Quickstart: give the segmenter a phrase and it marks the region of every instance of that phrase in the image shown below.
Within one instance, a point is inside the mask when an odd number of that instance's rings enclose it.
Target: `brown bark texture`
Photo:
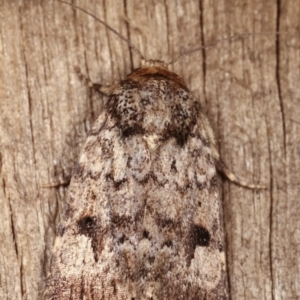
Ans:
[[[257,33],[250,37],[224,41],[182,59],[173,65],[173,70],[184,79],[188,86],[198,97],[213,126],[222,158],[234,173],[249,182],[267,185],[267,189],[254,191],[240,187],[220,178],[227,262],[228,288],[231,299],[300,299],[300,203],[299,199],[300,179],[300,35],[300,1],[288,0],[244,1],[236,0],[154,0],[150,1],[130,0],[77,0],[75,4],[92,12],[126,37],[149,59],[171,60],[188,50],[226,37],[243,33]],[[0,191],[0,299],[41,299],[49,266],[51,251],[67,192],[67,187],[43,188],[47,184],[61,181],[70,174],[89,129],[101,110],[104,98],[95,94],[78,76],[73,68],[77,67],[93,81],[108,85],[118,82],[134,69],[140,66],[140,59],[124,42],[91,17],[64,4],[50,0],[0,0]],[[258,35],[263,32],[271,34]]]

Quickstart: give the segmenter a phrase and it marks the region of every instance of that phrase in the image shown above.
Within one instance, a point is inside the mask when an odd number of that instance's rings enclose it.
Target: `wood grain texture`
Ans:
[[[203,43],[207,44],[223,37],[246,32],[266,32],[285,31],[289,34],[256,36],[229,43],[223,42],[185,58],[174,65],[174,71],[182,77],[207,111],[217,137],[221,156],[232,171],[247,181],[268,185],[267,191],[250,191],[223,180],[222,197],[227,255],[229,293],[232,299],[300,299],[300,273],[299,269],[300,237],[299,197],[300,141],[300,36],[300,8],[297,1],[218,1],[135,1],[82,1],[75,4],[94,13],[132,41],[146,57],[168,61],[182,53]],[[0,167],[1,175],[0,272],[1,276],[0,299],[41,299],[56,229],[68,188],[42,189],[42,185],[58,181],[70,174],[89,129],[101,110],[103,99],[91,92],[73,70],[77,66],[94,81],[109,84],[118,82],[139,65],[139,58],[129,50],[127,45],[88,16],[58,2],[33,0],[17,1],[0,0],[0,104]]]

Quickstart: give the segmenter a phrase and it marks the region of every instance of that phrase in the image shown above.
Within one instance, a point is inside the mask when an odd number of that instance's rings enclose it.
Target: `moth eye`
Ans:
[[[201,226],[194,225],[193,232],[193,233],[195,240],[196,245],[199,246],[205,247],[209,246],[209,241],[210,243],[211,236],[209,232],[205,227]]]
[[[94,232],[96,225],[97,221],[96,217],[87,216],[82,218],[77,222],[77,224],[79,229],[79,233],[87,236],[91,237],[91,236]]]

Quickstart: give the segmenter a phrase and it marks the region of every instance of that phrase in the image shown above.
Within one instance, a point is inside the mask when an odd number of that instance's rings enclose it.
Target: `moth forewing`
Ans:
[[[66,208],[55,246],[51,267],[51,274],[47,283],[46,299],[50,299],[63,297],[77,299],[83,294],[88,299],[203,299],[207,296],[211,299],[223,299],[225,295],[224,288],[225,265],[219,217],[218,190],[213,152],[214,142],[206,117],[202,114],[198,100],[194,98],[181,78],[168,70],[157,61],[134,71],[112,91],[106,107],[99,117],[92,129],[76,166],[71,183]]]

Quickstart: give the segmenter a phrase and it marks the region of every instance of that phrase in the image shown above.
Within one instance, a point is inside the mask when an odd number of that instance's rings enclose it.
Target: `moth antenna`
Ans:
[[[274,31],[276,32],[272,32],[254,33],[245,33],[224,38],[216,40],[213,42],[207,45],[203,45],[196,48],[188,51],[178,57],[167,63],[167,66],[171,65],[183,58],[198,51],[212,47],[219,43],[226,41],[232,41],[236,39],[245,38],[258,35],[272,35],[287,34],[287,32],[282,32]]]
[[[80,7],[62,0],[56,0],[54,1],[60,2],[66,4],[83,12],[90,16],[103,25],[109,30],[119,37],[122,40],[127,43],[132,50],[138,54],[141,59],[141,60],[145,60],[145,59],[141,52],[131,43],[129,39],[128,39],[123,36],[113,28],[103,21],[88,11]]]

